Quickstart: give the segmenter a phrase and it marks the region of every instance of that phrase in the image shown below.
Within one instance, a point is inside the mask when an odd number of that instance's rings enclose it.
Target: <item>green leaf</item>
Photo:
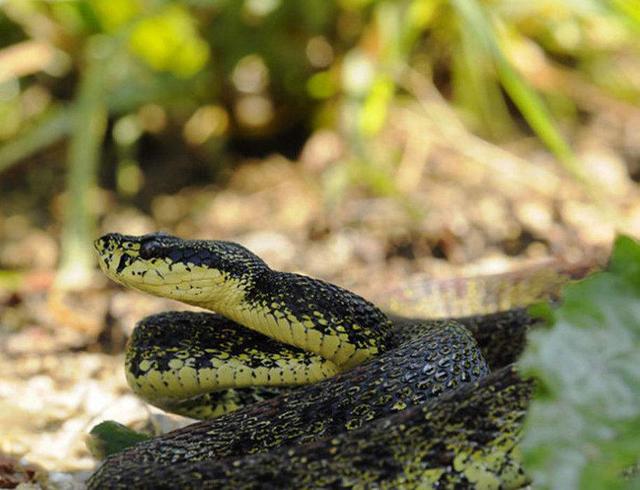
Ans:
[[[555,321],[554,310],[548,302],[541,302],[532,305],[527,308],[527,311],[530,316],[542,320],[547,324],[551,324]]]
[[[133,430],[115,421],[109,420],[100,423],[92,428],[86,442],[87,447],[92,455],[98,459],[103,459],[111,455],[119,452],[139,442],[149,439],[151,436]]]
[[[640,5],[639,3],[627,0],[609,0],[609,4],[612,9],[620,14],[624,20],[628,22],[634,29],[640,31]]]
[[[627,236],[620,236],[616,240],[609,268],[626,279],[637,288],[640,288],[640,248],[634,240]]]
[[[627,237],[620,237],[616,242],[609,270],[565,287],[562,304],[549,319],[554,323],[551,328],[535,330],[530,336],[527,349],[521,361],[524,371],[537,379],[538,388],[528,415],[523,443],[526,464],[538,488],[570,489],[587,488],[637,488],[639,480],[621,477],[624,470],[637,463],[640,452],[640,317],[640,244]]]
[[[393,97],[395,89],[391,80],[384,76],[380,76],[373,84],[368,94],[365,99],[359,118],[359,130],[366,136],[373,136],[380,131],[387,117],[388,109]]]
[[[131,35],[129,44],[132,51],[144,60],[154,69],[160,71],[168,71],[181,78],[188,78],[196,74],[205,64],[209,58],[209,46],[200,36],[195,27],[195,20],[187,9],[177,4],[169,4],[156,15],[145,17],[135,27]]]

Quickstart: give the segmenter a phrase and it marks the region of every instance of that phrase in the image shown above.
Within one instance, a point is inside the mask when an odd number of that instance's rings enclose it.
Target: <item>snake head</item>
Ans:
[[[200,306],[208,307],[221,311],[218,303],[237,300],[242,292],[250,286],[253,280],[260,272],[268,269],[265,263],[247,249],[235,243],[213,240],[185,240],[165,233],[158,232],[139,236],[124,235],[117,233],[109,233],[96,240],[94,246],[97,252],[100,266],[104,273],[113,280],[126,286],[161,296]]]

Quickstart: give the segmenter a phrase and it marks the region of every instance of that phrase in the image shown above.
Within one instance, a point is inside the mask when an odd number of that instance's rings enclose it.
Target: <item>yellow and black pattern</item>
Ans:
[[[221,418],[201,423],[151,441],[138,444],[129,450],[110,457],[89,482],[89,488],[228,489],[280,489],[289,488],[320,489],[372,488],[387,489],[516,489],[527,485],[528,479],[519,463],[518,437],[530,394],[530,385],[520,379],[511,366],[426,402],[369,423],[356,430],[293,446],[283,445],[253,454],[217,458],[214,452],[207,453],[201,446],[211,439],[211,425],[232,448],[236,439],[229,434],[235,427],[225,430]],[[262,416],[265,429],[270,428],[268,417],[277,415],[263,407],[254,411],[255,416]],[[240,412],[225,417],[238,417]],[[162,451],[158,457],[155,450]]]
[[[319,280],[296,274],[273,271],[259,258],[238,244],[220,241],[184,240],[162,234],[154,234],[137,237],[109,234],[95,242],[101,267],[109,277],[130,287],[212,310],[248,328],[259,332],[273,339],[319,355],[343,369],[356,365],[384,351],[389,330],[389,322],[386,316],[372,304],[351,292]]]
[[[237,244],[215,241],[187,241],[161,234],[133,237],[111,234],[96,241],[102,268],[112,279],[132,287],[214,310],[223,316],[201,313],[169,313],[145,319],[137,326],[127,354],[127,377],[132,387],[152,403],[176,411],[204,417],[227,414],[139,444],[108,459],[89,481],[89,488],[519,488],[527,482],[517,455],[517,442],[531,387],[505,364],[513,361],[521,349],[530,319],[523,311],[511,311],[491,316],[435,321],[396,319],[392,322],[371,303],[341,288],[304,276],[273,271],[252,253]],[[252,387],[251,377],[263,386]],[[489,366],[497,371],[489,376]]]
[[[150,461],[159,466],[170,466],[183,469],[193,464],[214,468],[227,461],[238,460],[253,454],[269,453],[284,447],[299,447],[298,451],[314,452],[336,437],[346,438],[352,446],[364,432],[381,436],[390,430],[388,417],[421,407],[426,403],[471,382],[483,379],[488,373],[487,365],[468,330],[455,322],[437,321],[433,322],[415,322],[393,331],[390,340],[392,346],[383,354],[362,365],[323,381],[296,389],[275,398],[149,441],[110,458],[90,481],[98,488],[104,485],[118,488],[143,487],[160,482],[144,470]],[[506,438],[505,444],[515,445],[517,431],[503,432],[503,420],[482,420],[487,411],[499,409],[488,404],[475,412],[460,412],[460,416],[477,417],[481,420],[468,422],[487,424],[482,433],[470,435],[471,429],[463,433],[465,438],[474,436],[492,444],[493,439]],[[453,481],[456,475],[463,479],[463,468],[451,466],[451,448],[440,447],[440,442],[435,442],[427,461],[443,479]],[[447,426],[445,422],[451,410],[449,405],[440,414],[441,420],[433,423],[441,430],[460,431],[463,427],[458,424]],[[326,470],[307,468],[308,478],[327,478]],[[514,414],[525,401],[515,398],[498,402],[514,408]],[[283,468],[271,467],[271,475],[287,469],[291,463],[302,460],[282,460]],[[217,479],[213,487],[234,488],[237,482],[231,477],[224,486]],[[494,457],[511,460],[511,454],[500,450]],[[370,454],[372,462],[388,453],[374,452]],[[459,435],[449,443],[452,447],[463,435]],[[203,482],[195,480],[190,485],[197,488]],[[386,422],[375,429],[372,425],[377,421]],[[241,466],[244,472],[253,473],[247,466]],[[500,480],[501,474],[492,474],[492,478]],[[411,439],[407,447],[420,441]],[[398,454],[399,461],[394,464],[402,464],[402,456]],[[340,436],[346,431],[354,436]],[[256,482],[265,482],[257,476]],[[470,440],[468,444],[479,444]]]
[[[273,340],[261,334],[240,327],[234,322],[219,315],[191,312],[168,312],[144,318],[135,328],[127,349],[126,370],[127,381],[137,394],[150,403],[166,410],[195,418],[211,418],[261,400],[273,397],[283,391],[274,387],[312,383],[336,374],[339,370],[333,363],[317,355]]]

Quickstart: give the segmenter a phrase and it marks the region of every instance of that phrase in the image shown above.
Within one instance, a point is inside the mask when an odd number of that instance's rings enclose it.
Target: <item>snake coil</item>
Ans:
[[[107,276],[129,287],[178,300],[217,312],[170,312],[145,318],[137,325],[127,350],[127,382],[142,398],[164,409],[206,420],[138,444],[107,459],[88,482],[89,488],[517,488],[529,482],[520,464],[517,444],[531,389],[511,365],[521,349],[530,319],[522,309],[474,317],[430,321],[395,318],[391,320],[371,303],[343,288],[301,275],[274,271],[244,247],[230,242],[181,239],[160,233],[135,237],[109,233],[96,241],[100,264]]]

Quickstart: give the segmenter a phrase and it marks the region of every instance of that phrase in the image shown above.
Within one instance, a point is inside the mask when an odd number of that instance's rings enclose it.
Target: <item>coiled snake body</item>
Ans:
[[[376,307],[353,293],[327,283],[301,275],[272,271],[264,262],[244,248],[231,242],[182,240],[162,233],[137,237],[109,234],[96,241],[101,267],[109,277],[128,286],[216,311],[218,313],[172,312],[145,318],[135,329],[127,353],[127,379],[132,388],[147,401],[167,410],[207,420],[138,444],[107,459],[89,481],[89,488],[517,488],[528,482],[519,461],[517,443],[530,392],[530,383],[519,378],[511,363],[520,351],[530,318],[521,310],[453,320],[390,319]]]

